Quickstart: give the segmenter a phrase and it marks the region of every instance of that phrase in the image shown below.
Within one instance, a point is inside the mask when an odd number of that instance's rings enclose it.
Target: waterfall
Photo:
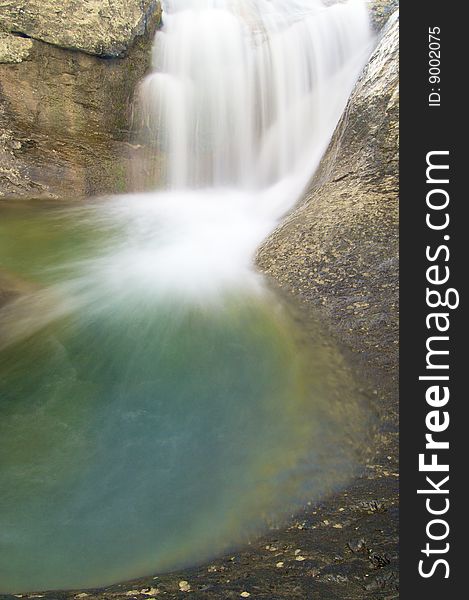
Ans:
[[[352,475],[367,425],[357,389],[336,348],[308,323],[305,334],[251,267],[256,248],[301,196],[331,137],[373,43],[364,2],[353,0],[333,4],[322,0],[164,0],[164,28],[155,35],[152,70],[139,87],[136,111],[144,156],[141,168],[150,166],[146,191],[46,209],[21,204],[0,218],[0,251],[8,268],[28,281],[27,292],[0,310],[0,457],[0,556],[9,559],[0,566],[0,593],[100,586],[193,565],[240,546],[303,505],[339,487]]]
[[[138,223],[138,239],[143,222],[147,231],[157,232],[150,255],[147,243],[139,258],[136,253],[116,256],[111,260],[122,279],[122,264],[133,265],[125,271],[150,287],[191,296],[212,293],[230,286],[246,286],[256,279],[251,267],[256,248],[300,197],[324,153],[354,85],[371,50],[373,40],[366,5],[359,0],[331,4],[320,0],[164,0],[163,28],[155,35],[152,70],[138,88],[136,111],[140,139],[146,148],[147,193],[122,200],[120,209],[128,226]]]
[[[363,2],[355,0],[328,6],[321,0],[164,0],[164,27],[156,35],[153,50],[153,70],[144,80],[139,91],[140,118],[146,141],[157,145],[165,164],[160,185],[169,189],[220,188],[232,187],[245,190],[262,190],[288,177],[297,179],[296,191],[307,183],[327,145],[370,48],[371,34],[367,11]]]

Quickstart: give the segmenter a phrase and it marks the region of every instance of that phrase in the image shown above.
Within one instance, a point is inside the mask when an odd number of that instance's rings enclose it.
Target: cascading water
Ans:
[[[258,190],[279,182],[283,178],[298,178],[300,189],[306,183],[324,151],[359,73],[370,44],[370,30],[366,8],[362,2],[353,1],[326,8],[321,0],[235,0],[207,0],[203,1],[167,0],[163,31],[156,37],[153,53],[154,70],[140,86],[141,118],[149,140],[155,140],[166,157],[164,183],[169,189],[234,186],[238,190]]]
[[[147,186],[164,189],[166,194],[138,196],[131,209],[134,214],[138,205],[146,219],[168,215],[174,233],[162,259],[173,275],[171,284],[191,293],[232,283],[236,286],[252,280],[251,262],[256,248],[301,195],[327,146],[353,86],[370,51],[372,39],[366,6],[359,0],[326,6],[322,0],[166,0],[163,28],[156,36],[153,51],[153,69],[139,87],[137,111],[140,137],[148,143],[149,151]],[[168,277],[162,276],[162,285],[169,283]],[[156,145],[157,160],[151,160]],[[153,257],[152,268],[159,269]]]
[[[328,5],[320,0],[165,0],[163,29],[155,36],[152,71],[139,87],[136,107],[149,191],[66,208],[0,207],[0,254],[4,268],[22,278],[22,295],[0,310],[0,593],[102,585],[201,561],[239,544],[295,508],[343,482],[353,468],[352,449],[364,434],[363,416],[339,354],[319,337],[315,347],[306,347],[288,315],[252,268],[254,250],[301,194],[321,157],[372,45],[366,9],[360,0]]]

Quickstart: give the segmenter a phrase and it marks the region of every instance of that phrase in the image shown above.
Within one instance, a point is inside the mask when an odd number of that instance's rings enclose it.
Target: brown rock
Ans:
[[[121,55],[131,46],[137,36],[145,33],[148,18],[157,10],[161,16],[161,8],[158,0],[60,0],[0,0],[0,29],[17,33],[61,47],[103,56],[113,57]]]

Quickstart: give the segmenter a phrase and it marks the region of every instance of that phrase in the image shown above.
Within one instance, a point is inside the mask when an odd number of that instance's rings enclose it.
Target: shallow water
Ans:
[[[0,546],[2,591],[98,586],[201,561],[243,543],[302,504],[341,484],[355,469],[355,452],[364,435],[363,415],[351,381],[338,352],[318,335],[315,346],[307,343],[285,308],[256,278],[219,293],[216,302],[201,303],[179,294],[160,293],[159,286],[136,288],[132,270],[121,269],[119,287],[109,288],[108,261],[96,267],[96,248],[116,254],[125,239],[114,219],[99,219],[103,207],[37,209],[26,205],[0,208],[0,255],[12,281],[27,279],[32,287],[0,311],[0,334],[4,342],[0,355]]]

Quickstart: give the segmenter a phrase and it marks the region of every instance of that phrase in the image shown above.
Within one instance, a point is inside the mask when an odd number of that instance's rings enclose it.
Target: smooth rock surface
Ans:
[[[304,199],[262,246],[257,257],[258,266],[283,287],[303,301],[320,307],[334,322],[344,342],[358,349],[365,359],[397,375],[398,227],[398,16],[397,12],[383,31],[381,40],[354,91],[329,147]]]
[[[62,0],[58,2],[54,0],[0,0],[0,29],[25,35],[60,47],[77,50],[101,56],[115,57],[121,55],[130,47],[137,36],[144,33],[148,19],[156,9],[161,15],[161,8],[157,0]]]

